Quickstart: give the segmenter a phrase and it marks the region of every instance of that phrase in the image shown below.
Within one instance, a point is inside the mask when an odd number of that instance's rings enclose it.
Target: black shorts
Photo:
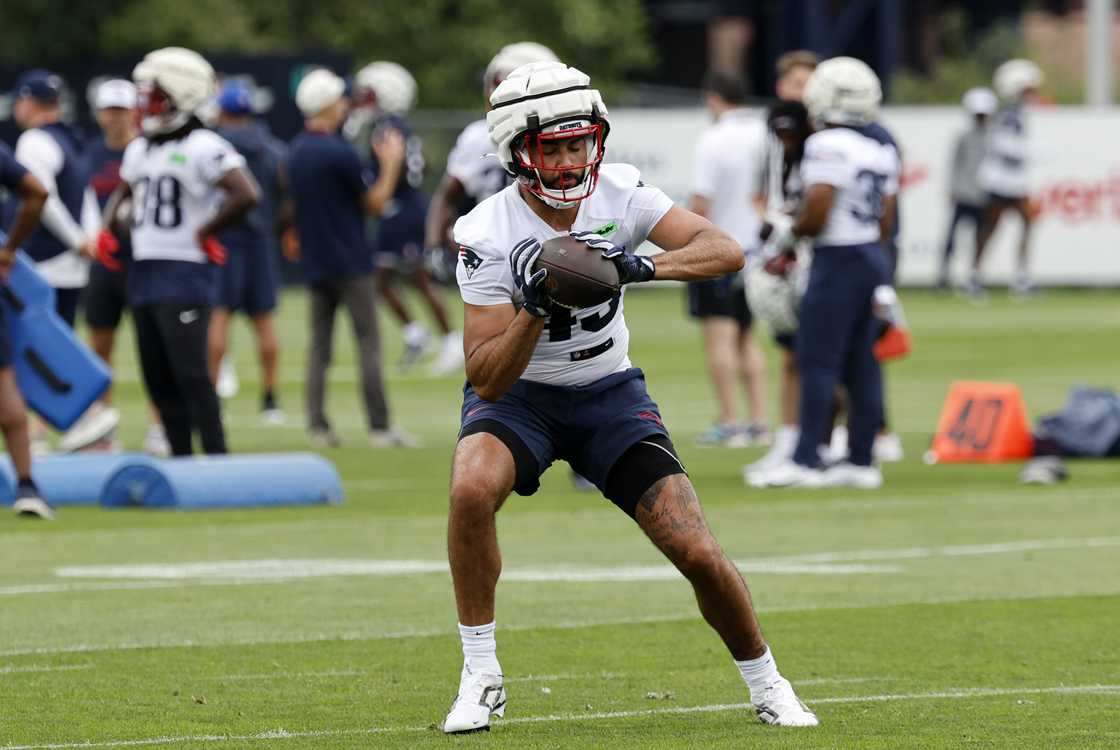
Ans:
[[[700,319],[715,317],[729,318],[737,321],[743,330],[749,329],[753,322],[753,316],[747,303],[745,289],[737,272],[721,278],[688,284],[688,304],[690,316]]]
[[[99,264],[91,267],[89,282],[85,292],[84,306],[87,325],[91,328],[104,329],[115,329],[119,326],[124,311],[127,307],[127,275],[124,271],[118,272],[112,271]]]

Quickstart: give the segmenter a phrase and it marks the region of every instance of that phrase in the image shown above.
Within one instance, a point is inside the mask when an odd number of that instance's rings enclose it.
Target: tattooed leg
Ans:
[[[712,628],[716,630],[736,661],[757,658],[764,653],[766,646],[752,604],[748,588],[738,569],[733,565],[711,533],[690,480],[683,474],[675,474],[661,479],[649,488],[641,498],[635,512],[637,522],[649,538],[691,583],[702,615]]]

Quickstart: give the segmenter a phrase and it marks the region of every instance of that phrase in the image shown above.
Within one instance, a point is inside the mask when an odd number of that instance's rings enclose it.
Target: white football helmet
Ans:
[[[1031,89],[1037,89],[1043,81],[1043,75],[1041,70],[1035,63],[1025,59],[1012,59],[1000,65],[994,75],[994,87],[999,96],[1006,101],[1018,100],[1027,91]]]
[[[502,48],[492,59],[486,68],[485,77],[485,94],[488,98],[494,89],[512,72],[523,65],[534,62],[559,62],[558,58],[552,50],[536,42],[525,41],[509,44]]]
[[[598,90],[591,88],[589,76],[560,62],[535,62],[517,68],[492,92],[487,120],[490,137],[498,150],[498,157],[504,168],[544,202],[555,208],[571,207],[590,196],[596,188],[609,128],[606,108]],[[550,142],[571,140],[575,138],[586,138],[586,163],[546,167],[543,148]],[[565,179],[573,179],[577,184],[564,186]],[[558,180],[561,186],[557,187],[547,184]]]
[[[998,100],[993,91],[985,87],[974,87],[965,92],[962,98],[962,104],[969,113],[975,115],[984,115],[988,116],[994,114],[998,107]]]
[[[411,110],[415,103],[417,91],[417,84],[410,72],[397,63],[386,61],[378,61],[366,65],[357,72],[354,79],[360,100],[366,95],[371,94],[370,99],[380,111],[393,114],[403,114]]]
[[[147,136],[175,131],[184,125],[216,92],[217,84],[213,67],[198,52],[180,47],[166,47],[148,53],[134,69],[132,77],[138,87],[141,128]]]
[[[749,308],[756,317],[766,323],[776,335],[795,334],[799,326],[799,307],[808,284],[809,258],[807,253],[798,253],[798,259],[789,269],[785,276],[776,275],[765,270],[764,263],[756,261],[750,262],[743,271]]]
[[[824,124],[859,126],[868,124],[876,118],[882,97],[880,81],[872,69],[862,61],[849,57],[836,57],[824,61],[815,70],[806,84],[804,92],[804,101],[812,120]]]

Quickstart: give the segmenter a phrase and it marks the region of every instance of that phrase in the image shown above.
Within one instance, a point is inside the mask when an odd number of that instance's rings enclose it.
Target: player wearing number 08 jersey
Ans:
[[[697,280],[720,277],[741,268],[744,259],[737,243],[705,219],[677,206],[659,189],[642,184],[636,168],[623,164],[601,165],[609,126],[606,107],[586,74],[558,62],[535,62],[516,69],[493,93],[487,122],[502,164],[516,181],[456,222],[454,236],[461,249],[457,275],[465,306],[466,383],[460,435],[453,462],[449,532],[449,550],[464,656],[458,695],[442,726],[448,734],[486,729],[507,708],[502,669],[496,655],[494,596],[501,565],[494,516],[511,491],[525,496],[537,491],[539,477],[555,459],[563,459],[629,515],[692,584],[703,614],[727,646],[745,680],[759,719],[770,724],[812,726],[818,722],[780,675],[761,632],[744,581],[710,532],[694,491],[639,370],[630,363],[622,295],[589,309],[568,310],[552,304],[545,290],[546,271],[533,269],[543,241],[570,234],[616,264],[622,284],[660,279]],[[667,252],[652,259],[632,252],[647,239]]]
[[[881,97],[880,81],[864,62],[841,56],[821,63],[806,85],[805,102],[816,131],[806,140],[800,170],[804,193],[803,206],[792,224],[781,228],[785,238],[772,238],[777,245],[791,245],[801,237],[813,237],[813,259],[808,284],[801,303],[796,346],[801,385],[799,440],[792,460],[770,468],[759,484],[774,486],[852,486],[874,489],[882,484],[882,474],[872,464],[872,444],[883,419],[882,375],[872,349],[878,329],[871,309],[875,288],[888,282],[889,273],[880,241],[889,235],[898,186],[900,164],[897,150],[864,130],[874,120]],[[817,446],[830,417],[836,385],[844,384],[849,398],[849,460],[823,470]]]
[[[144,381],[151,399],[159,411],[173,455],[190,455],[192,430],[198,429],[205,454],[227,451],[219,404],[208,370],[207,328],[219,286],[218,266],[224,262],[225,250],[215,239],[215,233],[240,221],[259,199],[259,190],[247,171],[245,159],[225,140],[203,126],[194,113],[215,93],[215,73],[207,61],[189,49],[170,47],[150,52],[136,67],[132,76],[139,89],[142,135],[127,146],[119,173],[123,181],[103,208],[107,228],[121,200],[131,195],[133,206],[131,237],[133,260],[128,281],[129,303],[132,309]],[[106,229],[99,240],[99,251],[105,264],[112,265],[118,242]]]

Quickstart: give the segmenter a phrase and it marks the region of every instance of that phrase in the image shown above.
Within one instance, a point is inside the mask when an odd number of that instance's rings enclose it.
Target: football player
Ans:
[[[539,488],[539,477],[555,459],[564,459],[630,517],[692,584],[703,616],[722,638],[748,687],[757,717],[768,724],[809,727],[818,721],[779,672],[760,630],[744,580],[711,534],[693,488],[646,386],[644,374],[630,363],[622,294],[589,309],[569,309],[552,304],[547,291],[547,271],[534,268],[543,241],[568,234],[615,263],[624,285],[662,279],[694,281],[719,277],[740,269],[744,258],[736,241],[706,220],[676,205],[660,190],[642,183],[637,169],[627,164],[602,164],[609,123],[601,96],[584,73],[558,62],[539,62],[517,68],[492,92],[487,124],[501,163],[515,181],[455,222],[454,238],[460,249],[458,283],[465,305],[466,383],[459,440],[453,459],[449,527],[449,551],[464,658],[458,694],[442,726],[447,734],[487,729],[493,717],[505,714],[506,693],[495,641],[495,590],[501,567],[495,514],[512,492],[529,496]],[[653,258],[636,255],[632,250],[648,239],[667,252]]]
[[[355,76],[356,95],[363,108],[372,110],[374,137],[388,128],[401,133],[406,145],[405,161],[392,197],[383,208],[379,219],[375,247],[378,291],[402,326],[406,346],[401,362],[402,370],[411,367],[426,350],[428,335],[423,325],[412,318],[394,285],[395,277],[402,276],[417,290],[430,309],[442,336],[439,353],[431,368],[431,375],[443,375],[461,369],[463,359],[461,334],[453,331],[440,290],[433,283],[425,267],[423,253],[427,200],[421,189],[424,169],[421,139],[412,130],[406,118],[416,99],[416,82],[407,70],[394,62],[378,61],[363,67]],[[382,170],[376,154],[371,152],[371,165],[376,175]]]
[[[246,83],[234,80],[226,83],[218,97],[218,133],[238,150],[261,190],[261,200],[240,223],[223,231],[218,239],[229,251],[226,264],[220,268],[221,283],[218,303],[213,312],[209,334],[211,376],[215,383],[220,383],[222,364],[227,363],[227,378],[233,364],[227,360],[229,329],[235,313],[240,310],[249,318],[256,341],[261,377],[260,418],[267,425],[280,425],[287,419],[276,398],[279,348],[275,327],[279,274],[273,239],[274,223],[281,197],[281,173],[286,155],[286,146],[272,135],[265,123],[255,118],[252,107],[252,92]]]
[[[800,306],[797,353],[801,384],[799,440],[792,460],[769,469],[766,484],[773,486],[849,486],[872,489],[882,485],[882,473],[872,463],[872,445],[883,420],[882,375],[872,349],[878,329],[872,310],[874,289],[889,282],[889,269],[881,241],[890,236],[900,170],[898,151],[866,131],[874,121],[882,95],[879,80],[867,65],[853,58],[841,57],[822,62],[808,81],[803,98],[817,131],[807,139],[800,168],[805,194],[801,210],[792,224],[777,228],[785,234],[776,244],[791,244],[803,237],[812,237],[814,249],[808,285]],[[849,412],[849,459],[823,470],[818,449],[833,409],[837,385],[842,383],[847,391]]]
[[[1013,59],[1001,65],[996,71],[993,81],[995,90],[1004,103],[994,116],[988,130],[988,151],[979,171],[980,183],[988,193],[988,202],[984,219],[977,237],[977,246],[971,279],[966,292],[975,299],[982,299],[984,291],[980,269],[986,248],[1003,214],[1010,210],[1020,216],[1023,225],[1018,251],[1018,266],[1011,292],[1018,296],[1029,296],[1035,289],[1028,272],[1030,234],[1034,217],[1029,202],[1029,147],[1027,138],[1025,108],[1043,81],[1042,71],[1033,62],[1023,59]]]
[[[486,120],[482,118],[467,125],[459,135],[447,161],[446,171],[431,199],[427,213],[425,239],[426,257],[429,266],[449,284],[454,278],[455,256],[448,248],[454,248],[451,228],[465,206],[472,206],[509,185],[509,177],[495,156],[496,148],[491,140]],[[559,58],[548,48],[535,42],[526,41],[506,45],[489,62],[484,75],[484,107],[489,110],[491,92],[517,67],[532,62],[555,61]]]
[[[18,481],[12,510],[20,516],[50,520],[54,518],[53,509],[41,496],[32,478],[31,471],[32,462],[28,424],[27,408],[16,380],[7,323],[0,307],[0,429]],[[15,259],[15,252],[35,229],[49,195],[48,190],[34,175],[17,162],[7,145],[0,141],[0,189],[18,196],[20,202],[6,236],[0,231],[0,282],[5,282]]]
[[[215,93],[216,81],[212,66],[199,54],[186,48],[168,47],[152,51],[134,68],[133,79],[139,87],[142,136],[132,141],[126,149],[120,171],[122,182],[106,204],[99,250],[104,264],[115,265],[119,244],[109,228],[121,201],[130,196],[134,207],[131,233],[133,260],[127,282],[142,372],[148,395],[158,409],[174,456],[192,454],[192,431],[198,430],[204,454],[226,453],[227,449],[218,398],[208,369],[208,325],[218,291],[218,266],[224,263],[226,250],[216,239],[217,232],[237,224],[259,200],[259,190],[246,167],[245,159],[225,140],[204,126],[195,114]]]
[[[138,134],[137,121],[137,94],[135,84],[124,79],[109,79],[100,84],[95,92],[93,101],[97,122],[103,132],[87,144],[83,152],[90,174],[90,183],[101,210],[121,181],[119,172],[125,148]],[[92,264],[83,303],[91,348],[111,367],[117,330],[127,307],[127,270],[131,262],[131,251],[128,226],[131,222],[130,204],[124,202],[114,219],[121,248],[117,255],[119,268],[113,270],[99,263]],[[143,444],[145,452],[158,456],[168,456],[170,448],[156,409],[150,405],[151,419]],[[112,404],[110,389],[83,419]]]

